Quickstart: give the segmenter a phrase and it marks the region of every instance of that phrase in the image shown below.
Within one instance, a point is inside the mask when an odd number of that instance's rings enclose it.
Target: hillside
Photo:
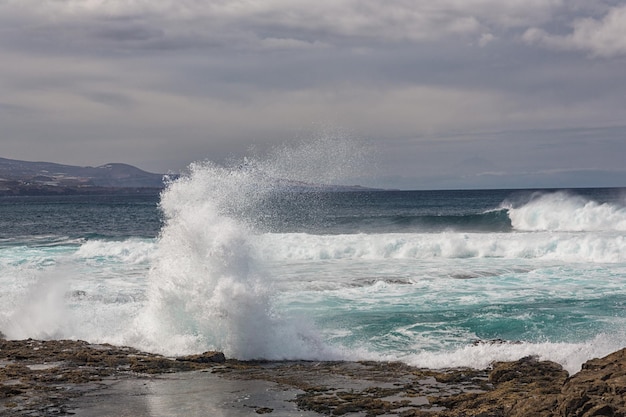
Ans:
[[[55,194],[79,194],[118,191],[123,192],[131,192],[139,190],[157,190],[163,188],[163,175],[147,172],[130,165],[118,163],[111,163],[96,167],[83,167],[44,162],[31,162],[0,158],[0,195],[32,195]]]

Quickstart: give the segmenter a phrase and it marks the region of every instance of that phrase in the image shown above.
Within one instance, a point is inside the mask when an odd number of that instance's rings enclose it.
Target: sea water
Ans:
[[[188,174],[170,183],[162,195],[9,197],[0,198],[0,330],[9,338],[77,339],[125,345],[173,356],[216,349],[238,359],[397,360],[421,367],[485,367],[495,360],[513,360],[530,354],[561,363],[571,372],[578,371],[583,362],[626,346],[626,194],[620,189],[419,191],[334,190],[294,180],[247,160],[224,167],[209,163],[192,164]]]

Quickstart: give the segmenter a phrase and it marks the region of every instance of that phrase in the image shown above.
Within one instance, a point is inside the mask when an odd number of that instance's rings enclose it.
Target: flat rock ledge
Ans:
[[[580,417],[603,416],[626,417],[626,349],[585,363],[580,372],[571,376],[558,364],[529,357],[513,362],[496,362],[486,370],[464,369],[430,370],[412,367],[399,363],[363,362],[280,362],[227,360],[220,351],[174,358],[142,352],[132,348],[67,340],[43,341],[30,339],[19,341],[0,340],[0,416],[55,416],[72,414],[72,399],[108,387],[112,381],[123,379],[150,379],[166,373],[204,370],[229,379],[261,380],[274,382],[284,389],[295,391],[294,401],[300,409],[324,415],[345,416],[455,417],[468,416],[484,417],[571,416]],[[259,406],[255,413],[271,415],[273,409]]]

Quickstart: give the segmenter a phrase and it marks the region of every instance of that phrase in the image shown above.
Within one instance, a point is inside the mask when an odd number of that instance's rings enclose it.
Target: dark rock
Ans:
[[[560,365],[531,356],[512,362],[494,362],[490,371],[465,369],[435,371],[415,368],[399,363],[371,362],[251,362],[227,360],[221,352],[207,352],[173,359],[127,347],[117,347],[105,344],[96,345],[81,341],[41,341],[29,339],[20,341],[0,340],[0,415],[10,409],[11,416],[42,415],[51,415],[63,411],[72,398],[83,394],[87,388],[59,391],[58,386],[91,386],[104,378],[152,378],[154,374],[208,369],[229,378],[266,380],[302,391],[294,401],[301,409],[315,411],[327,415],[347,415],[358,413],[365,416],[390,415],[405,417],[446,417],[471,416],[494,417],[626,417],[626,349],[585,363],[580,372],[570,377]],[[254,407],[257,414],[273,412],[269,407]]]
[[[57,340],[45,341],[29,339],[25,340],[0,340],[0,416],[65,415],[71,414],[65,407],[71,399],[98,388],[98,383],[104,378],[148,378],[156,374],[207,369],[215,367],[216,362],[181,362],[156,354],[144,352],[128,347],[118,347],[106,344],[91,344],[85,341]],[[64,390],[59,390],[59,386],[63,386]]]
[[[177,361],[189,362],[200,363],[225,363],[226,359],[223,353],[214,351],[209,351],[201,354],[195,355],[190,355],[176,358]]]
[[[537,389],[541,389],[543,393],[551,393],[555,394],[560,392],[560,385],[565,382],[568,374],[559,364],[548,361],[538,361],[536,357],[529,356],[514,362],[506,362],[494,364],[494,368],[489,377],[490,381],[495,384],[500,384],[509,381],[515,381],[516,384],[533,384]]]
[[[474,346],[485,345],[491,345],[512,344],[520,344],[523,342],[519,341],[511,341],[503,339],[497,338],[498,339],[493,339],[485,340],[481,339],[473,340],[472,343]]]
[[[560,390],[568,375],[559,364],[547,361],[539,361],[534,357],[526,357],[514,362],[499,362],[493,364],[493,369],[489,375],[489,380],[493,385],[493,389],[484,393],[465,393],[448,397],[443,397],[435,400],[436,404],[449,409],[438,415],[445,416],[458,416],[462,415],[473,416],[483,415],[490,416],[524,417],[529,416],[553,416]]]
[[[602,358],[593,359],[583,364],[581,371],[567,380],[562,389],[559,399],[558,416],[574,416],[578,417],[597,416],[626,416],[626,348]]]
[[[24,391],[18,387],[14,386],[8,386],[0,385],[0,398],[8,398],[13,396],[22,394]]]

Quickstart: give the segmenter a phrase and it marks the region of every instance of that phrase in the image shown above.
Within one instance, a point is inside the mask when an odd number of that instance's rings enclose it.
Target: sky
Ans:
[[[87,166],[124,162],[152,172],[178,172],[197,159],[220,162],[292,143],[302,143],[322,136],[339,141],[348,136],[372,150],[373,158],[353,180],[367,186],[416,189],[626,186],[626,1],[604,0],[263,0],[0,0],[0,157]]]

